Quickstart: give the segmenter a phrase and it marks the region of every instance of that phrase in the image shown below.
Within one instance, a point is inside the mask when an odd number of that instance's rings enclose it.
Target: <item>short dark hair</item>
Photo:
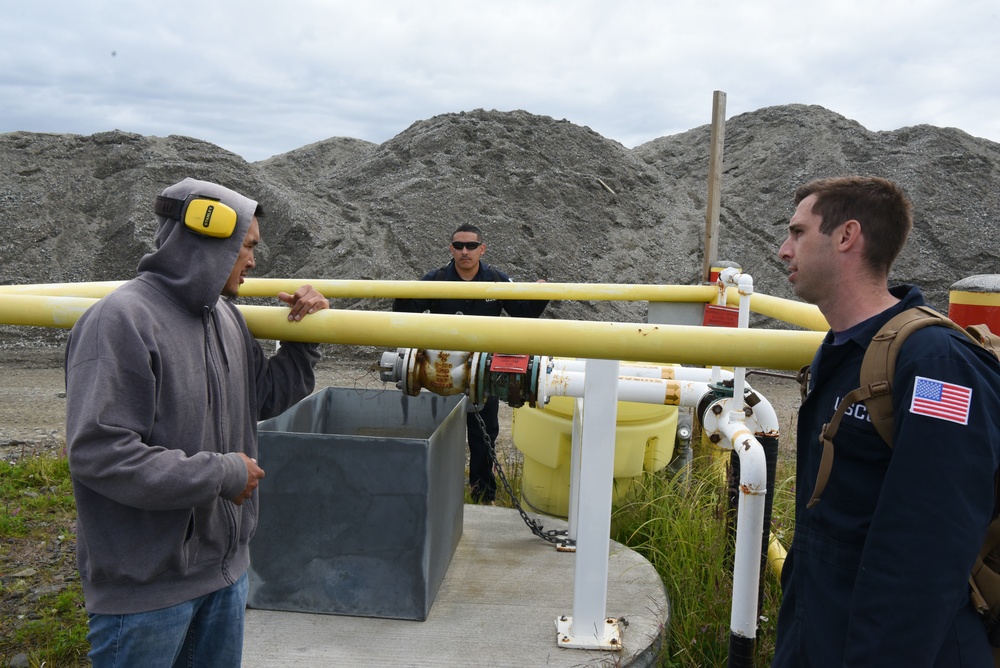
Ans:
[[[253,216],[259,219],[265,217],[265,211],[262,205],[258,203],[255,209]]]
[[[480,229],[477,226],[467,223],[462,224],[452,233],[451,238],[454,238],[454,235],[458,233],[463,233],[467,232],[476,234],[479,241],[482,242],[484,241],[483,235]]]
[[[865,240],[864,258],[871,269],[888,274],[889,270],[905,243],[912,226],[912,204],[902,189],[893,182],[880,177],[847,176],[814,180],[799,187],[795,192],[795,206],[811,195],[817,196],[811,212],[821,218],[820,231],[828,236],[847,220],[857,220],[860,224]]]

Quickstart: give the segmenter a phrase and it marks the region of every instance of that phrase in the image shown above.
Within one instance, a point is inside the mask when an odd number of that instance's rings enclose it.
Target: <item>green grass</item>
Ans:
[[[689,477],[663,472],[649,475],[635,500],[618,508],[614,515],[615,539],[645,556],[662,576],[672,606],[666,645],[660,660],[660,667],[697,668],[726,665],[729,645],[732,580],[732,555],[726,522],[731,521],[725,490],[716,467],[696,459]],[[755,665],[769,666],[774,649],[774,633],[780,599],[780,585],[774,572],[769,567],[762,578],[763,598],[755,650]],[[792,517],[794,502],[791,480],[783,477],[783,468],[779,463],[773,517],[783,519]]]
[[[699,668],[726,665],[728,651],[732,569],[726,525],[725,493],[716,468],[697,458],[688,479],[665,472],[648,475],[637,489],[634,500],[618,508],[613,517],[614,539],[642,553],[662,576],[672,607],[667,638],[659,665],[663,668]],[[42,572],[27,585],[27,578],[11,578],[20,566],[8,560],[0,561],[0,597],[6,600],[20,599],[28,612],[0,617],[0,666],[18,654],[27,654],[31,666],[86,666],[86,619],[79,579],[69,579],[62,588],[29,601],[27,588],[45,590],[47,585],[59,584]],[[16,464],[0,463],[0,556],[6,557],[26,545],[43,550],[72,537],[75,509],[66,459],[60,457],[40,456],[21,460]],[[781,593],[776,577],[769,568],[763,580],[764,598],[756,647],[756,665],[769,665],[774,645],[774,630]],[[786,546],[789,538],[779,531],[793,516],[793,483],[779,464],[772,522]],[[520,491],[521,455],[515,450],[501,462],[516,494]],[[497,497],[498,506],[511,506],[511,498],[501,484]]]
[[[75,553],[64,544],[74,542],[75,507],[67,462],[63,457],[38,456],[23,458],[15,464],[0,461],[0,555],[0,598],[4,603],[0,617],[0,661],[8,662],[19,654],[27,655],[30,666],[85,666],[88,647],[86,640],[87,626],[81,586],[75,574]],[[61,579],[66,571],[73,574],[70,578]],[[25,554],[37,557],[25,561]]]

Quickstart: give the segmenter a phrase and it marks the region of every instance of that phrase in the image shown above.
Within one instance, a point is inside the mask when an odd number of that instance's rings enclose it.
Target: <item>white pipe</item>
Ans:
[[[719,398],[706,408],[701,418],[704,431],[721,447],[734,449],[740,461],[740,476],[736,546],[733,577],[733,603],[731,617],[732,636],[750,639],[755,638],[757,625],[757,609],[763,525],[767,486],[766,458],[763,447],[752,433],[742,409],[743,403],[731,397]],[[764,425],[771,426],[773,411],[768,403],[760,402],[760,412],[753,413]]]
[[[713,375],[716,370],[720,380],[734,380],[734,374],[726,369],[667,365],[624,363],[620,365],[620,386],[627,389],[620,390],[620,400],[648,403],[659,403],[660,394],[656,393],[648,394],[649,402],[646,397],[626,398],[622,395],[629,392],[629,387],[643,379],[671,379],[685,384],[680,406],[697,406],[699,400],[708,389],[707,385],[714,382]],[[752,429],[755,436],[777,436],[781,428],[774,407],[766,397],[757,393],[758,402],[752,409],[751,415],[747,418],[747,426]],[[553,375],[559,374],[584,373],[585,360],[562,358],[552,358],[549,363]],[[561,392],[554,387],[549,387],[549,382],[547,377],[545,393],[561,396]],[[580,385],[580,380],[572,380],[573,389]],[[750,383],[745,383],[745,389],[754,390]],[[579,394],[566,392],[566,396],[582,396]],[[558,387],[560,383],[551,383]]]
[[[733,603],[731,615],[731,630],[734,635],[752,640],[756,635],[758,611],[757,611],[763,524],[767,484],[766,461],[763,447],[750,432],[743,420],[744,414],[740,411],[730,411],[720,425],[721,430],[738,455],[740,463],[740,478],[736,546],[733,577]]]
[[[620,377],[655,378],[702,381],[707,383],[713,381],[711,369],[700,367],[690,367],[667,364],[620,362]],[[585,370],[586,360],[571,358],[551,358],[548,363],[548,369],[554,372],[564,371],[581,372]],[[720,376],[724,379],[732,379],[732,372],[723,369]]]
[[[777,437],[780,431],[780,427],[777,415],[773,406],[766,398],[759,394],[757,395],[759,402],[751,408],[751,415],[746,418],[747,427],[753,430],[754,436],[768,436]]]
[[[717,281],[718,293],[716,297],[716,305],[727,305],[727,287],[738,287],[738,280],[741,273],[740,268],[728,267],[720,271]]]
[[[670,380],[659,378],[624,376],[618,376],[618,400],[642,403],[678,406],[696,407],[701,398],[710,390],[706,382]],[[586,373],[581,371],[556,371],[545,375],[545,396],[585,396]]]
[[[734,374],[726,369],[648,364],[622,363],[620,367],[620,383],[619,400],[657,404],[662,396],[658,391],[647,390],[643,392],[634,390],[636,385],[646,379],[671,379],[681,383],[683,389],[679,405],[696,407],[701,398],[708,389],[707,385],[713,382],[713,372],[718,370],[719,379],[728,380],[734,379]],[[586,360],[553,357],[549,362],[550,374],[546,374],[544,392],[546,396],[581,396],[582,379],[572,378],[572,374],[583,374]],[[751,415],[745,419],[755,436],[778,436],[780,425],[774,407],[766,397],[757,393],[758,403],[752,407]],[[745,388],[754,390],[749,383],[745,383]],[[560,380],[550,380],[548,376],[555,376]]]

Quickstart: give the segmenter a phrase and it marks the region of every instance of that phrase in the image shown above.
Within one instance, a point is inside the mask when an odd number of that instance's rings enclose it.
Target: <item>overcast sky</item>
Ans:
[[[86,134],[116,129],[154,136],[185,135],[208,141],[254,161],[332,137],[351,137],[382,143],[418,121],[435,115],[477,109],[524,110],[585,126],[628,147],[710,123],[714,90],[726,92],[727,118],[769,106],[796,103],[820,105],[878,131],[922,124],[956,128],[1000,143],[1000,2],[996,0],[842,0],[820,3],[798,0],[492,0],[335,0],[229,1],[6,0],[0,25],[0,133],[18,130]]]

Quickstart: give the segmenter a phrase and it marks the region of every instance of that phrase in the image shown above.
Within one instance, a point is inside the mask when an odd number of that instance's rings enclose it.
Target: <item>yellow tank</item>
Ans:
[[[521,494],[522,503],[534,511],[565,518],[568,514],[573,413],[575,398],[555,395],[543,409],[523,407],[513,410],[512,441],[524,457]],[[677,407],[618,401],[614,468],[613,504],[626,500],[643,473],[657,471],[666,466],[673,457],[678,418]]]

